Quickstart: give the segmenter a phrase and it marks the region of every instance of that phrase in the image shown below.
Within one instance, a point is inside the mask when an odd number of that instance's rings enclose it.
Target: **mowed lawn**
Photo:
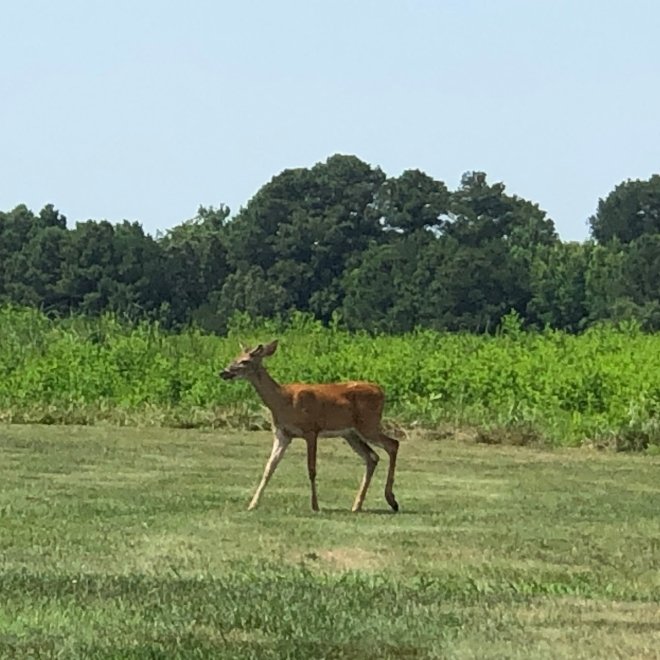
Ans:
[[[349,511],[364,468],[343,440],[321,440],[318,460],[321,513],[311,513],[303,441],[295,441],[265,492],[259,511],[245,511],[270,449],[270,434],[121,428],[2,426],[0,430],[0,657],[141,658],[660,658],[660,458],[579,450],[544,450],[415,438],[402,442],[395,490],[402,511],[390,514],[382,494],[387,463],[383,456],[361,515]]]

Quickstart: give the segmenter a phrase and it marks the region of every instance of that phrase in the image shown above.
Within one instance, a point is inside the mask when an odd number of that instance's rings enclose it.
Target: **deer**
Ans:
[[[252,349],[241,347],[241,352],[219,375],[223,380],[244,379],[250,382],[272,415],[273,445],[260,482],[248,506],[248,510],[254,510],[258,505],[264,490],[293,439],[302,438],[306,441],[308,475],[311,488],[311,507],[314,512],[319,511],[316,483],[317,443],[321,437],[343,437],[348,444],[364,461],[365,471],[352,507],[352,512],[360,512],[379,459],[371,444],[384,449],[389,458],[389,463],[384,495],[388,504],[395,513],[400,509],[393,492],[396,464],[399,442],[382,431],[382,416],[385,398],[382,388],[374,383],[363,381],[317,384],[296,383],[280,384],[273,379],[262,362],[276,352],[278,344],[277,338],[265,345],[260,344]]]

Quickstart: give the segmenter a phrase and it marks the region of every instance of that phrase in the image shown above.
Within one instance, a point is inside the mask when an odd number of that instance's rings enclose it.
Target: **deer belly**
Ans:
[[[356,431],[353,427],[340,427],[335,429],[325,429],[318,431],[318,438],[337,437],[343,437]],[[289,435],[293,437],[304,437],[314,432],[314,429],[305,429],[290,425],[286,425],[283,430]]]
[[[344,428],[324,430],[319,432],[318,436],[323,438],[328,437],[343,437],[347,435],[355,432],[353,427],[347,427],[349,428]]]

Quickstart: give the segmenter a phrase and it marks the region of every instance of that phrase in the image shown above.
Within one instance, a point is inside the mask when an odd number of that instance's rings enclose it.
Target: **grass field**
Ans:
[[[569,449],[546,450],[473,444],[452,439],[412,438],[402,443],[396,491],[402,510],[390,515],[382,495],[385,462],[380,464],[362,515],[349,511],[363,468],[342,440],[323,440],[319,452],[320,514],[310,512],[303,442],[294,443],[266,491],[258,512],[244,510],[271,447],[268,433],[233,434],[194,430],[0,425],[0,657],[137,658],[660,658],[660,457]]]

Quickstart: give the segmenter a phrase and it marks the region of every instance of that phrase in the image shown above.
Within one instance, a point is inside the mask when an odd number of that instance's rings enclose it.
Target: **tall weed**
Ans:
[[[593,328],[578,336],[550,330],[540,333],[523,333],[514,317],[508,318],[495,336],[444,333],[422,330],[399,336],[350,334],[334,326],[328,328],[304,315],[295,315],[287,324],[271,321],[256,325],[244,318],[235,318],[226,337],[211,336],[194,329],[170,335],[154,324],[128,325],[116,317],[51,319],[35,310],[0,308],[0,420],[13,422],[153,424],[183,426],[222,426],[265,427],[268,418],[248,383],[222,382],[216,374],[238,351],[239,341],[250,344],[280,337],[280,351],[268,364],[278,380],[319,382],[365,378],[382,384],[388,396],[387,414],[401,423],[428,426],[443,422],[530,429],[557,444],[576,444],[605,438],[618,449],[657,449],[660,403],[660,336],[644,334],[635,326]]]

